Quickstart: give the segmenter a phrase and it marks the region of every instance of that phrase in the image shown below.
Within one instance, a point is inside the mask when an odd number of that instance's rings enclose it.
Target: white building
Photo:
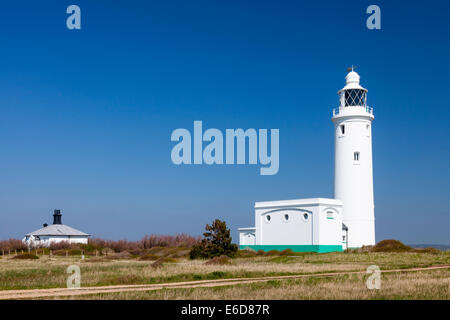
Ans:
[[[70,227],[66,225],[62,224],[61,219],[62,215],[60,210],[54,210],[53,218],[54,216],[53,224],[51,225],[44,224],[42,228],[30,233],[26,234],[22,241],[29,246],[48,246],[52,243],[58,243],[56,242],[66,241],[70,243],[78,243],[87,244],[90,235]]]
[[[352,70],[346,77],[346,86],[339,91],[340,99],[340,107],[333,110],[333,120],[335,127],[335,175],[334,184],[335,198],[343,201],[344,205],[343,221],[349,230],[348,241],[348,246],[352,248],[375,244],[374,206],[372,164],[372,146],[371,123],[374,118],[372,108],[367,107],[367,90],[359,85],[360,76]]]
[[[340,97],[340,105],[338,109],[333,109],[333,120],[335,128],[335,199],[320,198],[259,202],[255,202],[255,227],[239,229],[241,249],[249,248],[266,251],[290,249],[296,252],[312,251],[317,252],[329,252],[375,244],[373,187],[372,166],[371,123],[374,118],[372,109],[367,106],[367,90],[359,85],[360,76],[352,69],[346,77],[346,86],[338,92]]]

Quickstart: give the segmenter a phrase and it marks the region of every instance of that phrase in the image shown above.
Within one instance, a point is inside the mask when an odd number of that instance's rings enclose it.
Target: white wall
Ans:
[[[258,244],[263,245],[298,245],[313,244],[313,214],[314,208],[308,207],[299,207],[260,209],[256,209],[256,215],[258,230],[259,240]],[[284,219],[287,215],[288,220]],[[270,217],[270,221],[268,221],[268,217]]]
[[[69,236],[71,237],[65,236],[39,236],[39,240],[35,238],[31,237],[27,240],[25,237],[22,241],[28,245],[48,246],[52,243],[58,243],[56,242],[66,241],[70,243],[74,243],[87,244],[88,242],[88,237],[86,236]]]
[[[373,116],[365,107],[343,107],[339,109],[339,114],[334,116],[333,120],[335,124],[335,198],[343,201],[344,207],[343,220],[349,229],[348,242],[350,247],[359,247],[363,245],[375,245],[374,207],[373,190],[372,153],[371,131]],[[354,152],[359,152],[359,161],[354,161]],[[345,125],[345,134],[341,133],[341,125]]]
[[[334,199],[315,198],[313,199],[304,199],[280,201],[261,202],[255,203],[256,245],[342,245],[342,202]],[[332,213],[332,219],[328,219],[328,212]],[[285,215],[288,215],[288,220],[285,219]],[[270,221],[266,218],[270,215]]]
[[[242,229],[238,229],[239,233],[239,244],[242,245],[255,245],[256,243],[256,239],[255,228],[240,228]]]

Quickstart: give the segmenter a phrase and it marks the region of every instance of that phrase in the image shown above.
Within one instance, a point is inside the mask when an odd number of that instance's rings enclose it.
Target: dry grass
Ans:
[[[365,284],[368,275],[337,276],[332,278],[310,278],[293,280],[269,281],[265,283],[243,284],[233,286],[210,288],[180,289],[167,289],[143,292],[127,292],[79,296],[74,299],[161,299],[165,300],[184,299],[221,299],[225,300],[242,299],[293,299],[298,300],[321,299],[440,299],[450,300],[450,279],[448,270],[431,270],[433,271],[389,274],[382,274],[381,288],[377,290],[368,290]],[[70,299],[72,297],[64,297]]]
[[[152,267],[153,261],[141,261],[136,258],[123,257],[119,254],[106,257],[86,257],[85,261],[77,257],[44,256],[36,260],[17,260],[6,257],[0,258],[0,289],[21,289],[65,287],[68,274],[66,270],[69,265],[76,264],[81,267],[81,286],[88,286],[161,283],[211,279],[240,278],[346,271],[365,271],[368,265],[377,265],[382,269],[408,268],[450,264],[450,252],[435,254],[412,252],[400,253],[346,253],[306,254],[299,256],[249,256],[245,258],[231,259],[229,264],[221,265],[207,265],[204,260],[187,260],[183,258],[159,260],[157,269]],[[173,289],[150,293],[110,294],[103,298],[135,298],[164,299],[168,298],[207,299],[237,299],[260,298],[297,299],[324,298],[329,299],[398,297],[415,299],[423,293],[425,297],[448,297],[448,293],[443,293],[444,288],[448,289],[450,275],[448,269],[440,271],[419,272],[412,274],[384,275],[383,289],[378,293],[366,290],[361,276],[348,277],[338,276],[334,278],[273,281],[266,283],[242,285],[221,288]],[[167,257],[178,252],[167,248],[162,255]],[[432,294],[433,285],[436,289]],[[154,249],[153,253],[160,252]]]
[[[227,265],[231,263],[230,258],[226,256],[222,255],[223,256],[215,257],[205,262],[205,265]]]

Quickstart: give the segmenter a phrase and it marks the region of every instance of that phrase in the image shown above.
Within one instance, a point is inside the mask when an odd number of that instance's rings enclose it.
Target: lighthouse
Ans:
[[[371,126],[374,118],[372,108],[367,107],[367,90],[360,85],[360,76],[351,67],[346,77],[346,86],[339,91],[339,107],[334,109],[332,119],[335,126],[335,155],[334,198],[305,198],[286,200],[254,202],[254,227],[238,228],[240,248],[266,251],[290,249],[295,252],[338,252],[350,248],[357,248],[362,246],[375,244],[374,208],[373,190]]]
[[[343,223],[347,229],[343,237],[346,248],[355,248],[367,245],[375,245],[375,239],[373,181],[372,156],[372,122],[374,118],[373,109],[367,106],[367,90],[360,85],[360,76],[354,71],[352,67],[346,77],[346,86],[339,91],[339,107],[333,110],[332,120],[334,124],[335,134],[335,160],[334,183],[334,198],[343,201]]]

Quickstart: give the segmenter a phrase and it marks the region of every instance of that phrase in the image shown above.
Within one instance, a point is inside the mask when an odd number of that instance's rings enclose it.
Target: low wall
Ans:
[[[342,245],[240,245],[241,250],[248,248],[255,250],[255,251],[262,250],[266,252],[273,250],[284,251],[282,250],[290,249],[294,252],[316,252],[320,253],[331,252],[342,252],[343,250]]]

